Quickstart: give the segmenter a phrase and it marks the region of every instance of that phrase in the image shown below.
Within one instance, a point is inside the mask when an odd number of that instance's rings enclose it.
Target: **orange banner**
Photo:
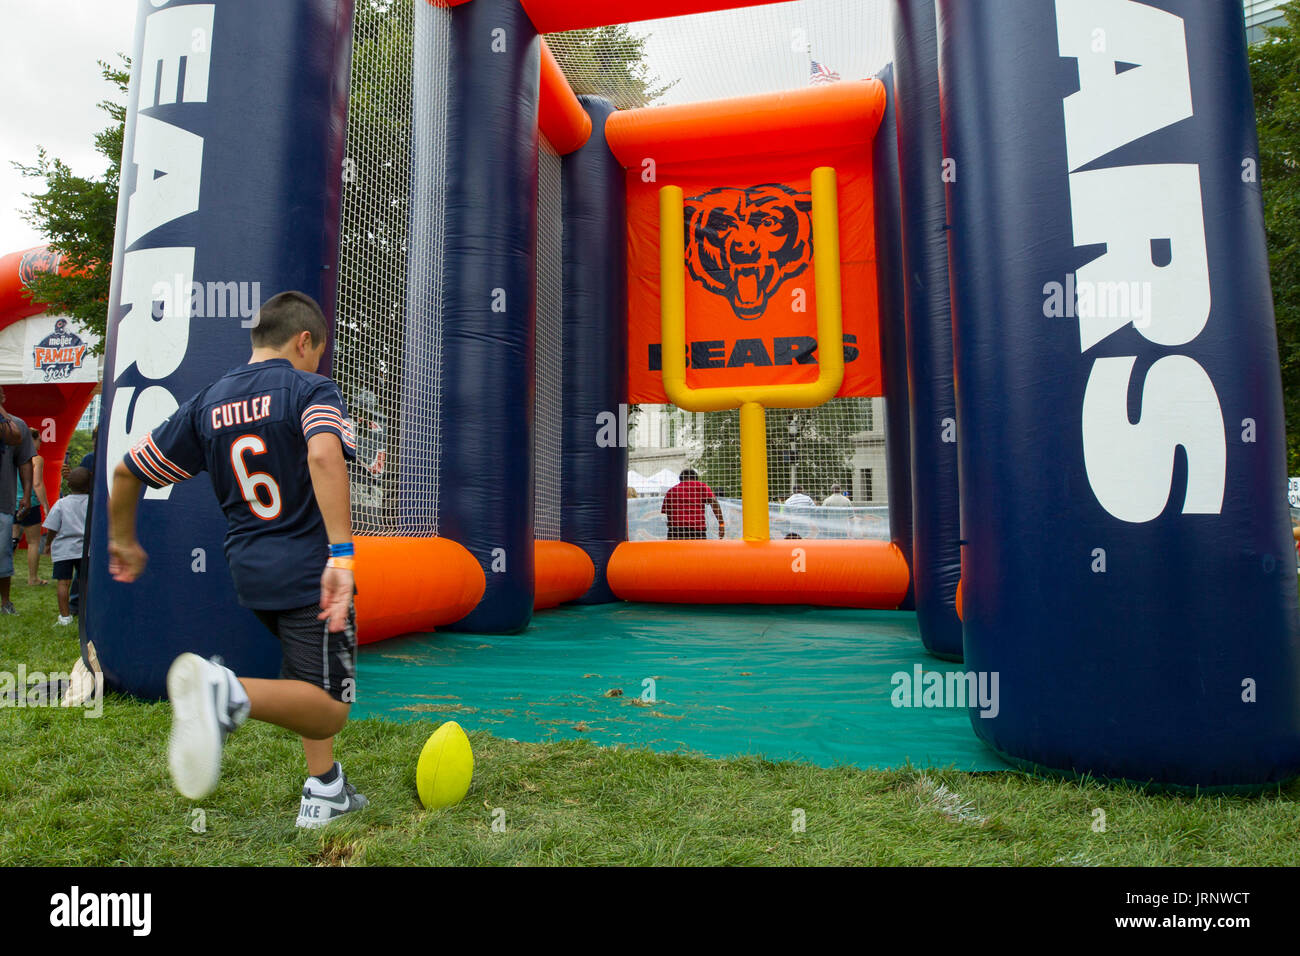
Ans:
[[[806,383],[817,379],[816,302],[814,275],[816,244],[810,217],[810,176],[815,165],[834,166],[838,176],[845,370],[840,396],[881,396],[872,189],[869,146],[854,146],[820,152],[815,160],[806,154],[711,160],[658,167],[650,183],[642,166],[628,169],[629,301],[629,401],[666,403],[660,371],[659,236],[658,190],[665,185],[679,185],[685,192],[687,385],[697,387]]]

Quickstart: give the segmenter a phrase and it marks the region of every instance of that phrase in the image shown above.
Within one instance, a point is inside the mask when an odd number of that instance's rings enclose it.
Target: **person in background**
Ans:
[[[15,518],[26,518],[26,508],[16,516],[8,510],[7,502],[15,500],[15,476],[22,492],[18,500],[29,501],[32,487],[32,469],[31,460],[34,455],[30,429],[24,421],[7,413],[4,408],[5,390],[0,386],[0,502],[6,502],[0,509],[0,542],[11,540]],[[18,615],[11,601],[11,580],[13,573],[13,548],[0,545],[0,615]]]
[[[85,469],[90,473],[93,480],[94,470],[95,450],[98,438],[98,424],[92,431],[91,450],[84,456],[78,466]]]
[[[668,540],[698,540],[707,538],[705,506],[710,506],[718,523],[718,538],[725,538],[725,524],[721,507],[712,489],[705,483],[699,480],[699,475],[694,469],[686,468],[679,475],[679,483],[665,493],[661,509],[667,520]]]
[[[57,623],[61,626],[72,625],[74,618],[70,605],[71,588],[74,577],[79,579],[91,479],[89,470],[79,467],[70,472],[68,479],[68,494],[60,498],[49,512],[44,522],[44,529],[49,539],[49,549],[53,563],[53,576],[57,583],[57,594],[60,612]]]
[[[851,507],[851,500],[843,494],[839,484],[833,484],[830,490],[830,494],[823,500],[822,505],[825,507]]]
[[[38,430],[32,428],[30,432],[34,454],[31,460],[32,470],[32,487],[26,500],[18,499],[16,514],[22,514],[15,521],[15,547],[19,535],[25,535],[28,549],[27,557],[28,569],[28,586],[45,586],[49,582],[38,577],[40,556],[42,552],[41,523],[50,510],[44,483],[44,459],[39,453],[41,443]]]
[[[81,566],[73,581],[70,596],[70,608],[73,615],[79,614],[81,584],[86,574],[90,535],[86,534],[83,540],[83,550],[81,560]],[[90,451],[82,457],[78,467],[86,469],[90,476],[93,487],[95,453],[98,437],[98,424],[92,430]],[[62,476],[66,481],[71,472],[66,456],[62,468]],[[86,523],[89,528],[90,518],[88,512]]]
[[[801,485],[795,484],[792,489],[792,493],[783,503],[785,507],[813,507],[815,504],[812,498],[805,493]]]
[[[98,433],[98,425],[92,430],[91,443],[91,450],[83,456],[78,466],[86,469],[90,472],[93,480],[94,469],[95,449],[97,443]],[[65,456],[61,471],[61,477],[66,481],[72,469],[72,467]]]

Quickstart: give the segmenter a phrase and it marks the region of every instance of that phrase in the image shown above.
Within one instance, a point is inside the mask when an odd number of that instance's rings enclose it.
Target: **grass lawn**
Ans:
[[[297,831],[293,825],[304,770],[298,741],[279,729],[250,723],[230,741],[219,790],[195,806],[172,790],[164,762],[170,708],[111,695],[99,720],[75,709],[7,707],[0,714],[0,864],[217,864],[252,865],[641,864],[669,865],[928,864],[1088,865],[1289,864],[1300,862],[1300,783],[1252,797],[1151,795],[1131,788],[1041,780],[1016,773],[971,774],[913,767],[886,772],[602,748],[582,742],[522,744],[471,731],[476,760],[474,784],[462,804],[440,812],[424,812],[415,794],[414,767],[420,747],[436,723],[367,720],[350,723],[340,738],[339,754],[351,778],[372,801],[367,810],[321,831]],[[21,617],[0,617],[0,671],[70,671],[78,653],[75,630],[56,627],[55,586],[28,588],[21,573],[12,589]]]

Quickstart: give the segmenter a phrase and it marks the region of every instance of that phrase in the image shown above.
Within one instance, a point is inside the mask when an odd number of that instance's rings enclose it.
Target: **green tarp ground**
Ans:
[[[923,652],[912,613],[797,607],[717,607],[627,604],[559,607],[537,613],[525,633],[507,636],[442,633],[394,639],[360,649],[356,717],[378,716],[399,720],[457,720],[464,728],[527,741],[549,741],[581,737],[602,745],[624,745],[666,751],[686,749],[717,757],[757,754],[775,760],[804,760],[821,766],[854,765],[862,768],[951,767],[962,770],[1003,770],[1009,766],[974,737],[966,709],[957,707],[897,707],[892,700],[898,673],[961,671],[961,666],[936,660]]]

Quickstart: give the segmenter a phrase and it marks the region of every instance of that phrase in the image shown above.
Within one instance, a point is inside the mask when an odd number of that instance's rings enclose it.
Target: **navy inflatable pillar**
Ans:
[[[583,548],[595,565],[595,582],[578,603],[605,603],[617,600],[606,582],[605,569],[615,547],[627,536],[627,300],[625,172],[607,146],[603,127],[614,106],[602,98],[578,97],[592,119],[592,134],[582,148],[563,157],[564,312],[563,342],[575,344],[567,351],[562,434],[562,539]]]
[[[107,575],[107,493],[113,469],[130,445],[203,387],[250,356],[248,315],[192,316],[190,283],[197,283],[208,303],[207,283],[235,283],[241,302],[262,301],[285,289],[303,290],[318,300],[332,321],[335,298],[340,196],[353,10],[352,0],[228,0],[222,4],[142,1],[138,7],[108,316],[102,421],[97,452],[85,637],[93,641],[110,686],[145,697],[163,697],[166,669],[181,651],[220,655],[242,675],[273,677],[278,673],[280,650],[251,612],[239,609],[223,554],[225,523],[206,476],[144,496],[138,519],[140,541],[151,557],[145,574],[132,585],[115,584]]]
[[[971,714],[976,733],[1021,765],[1177,786],[1234,787],[1280,782],[1300,772],[1300,623],[1285,484],[1284,423],[1259,184],[1251,174],[1257,142],[1240,4],[1181,0],[1097,4],[1091,0],[939,0],[945,154],[956,162],[949,194],[964,535],[962,582],[967,666],[999,678],[996,715]]]
[[[897,128],[909,382],[912,501],[914,529],[912,573],[918,624],[925,647],[938,658],[962,659],[962,628],[954,603],[960,576],[960,526],[956,414],[954,390],[944,175],[934,0],[894,0],[894,104]]]
[[[441,288],[442,306],[442,366],[438,471],[439,534],[462,544],[480,561],[487,578],[486,593],[478,608],[454,626],[461,630],[514,633],[529,624],[534,602],[534,522],[533,443],[536,239],[540,38],[517,0],[474,0],[450,10],[444,246]]]
[[[873,143],[873,183],[881,361],[886,413],[886,445],[890,532],[892,541],[903,553],[910,570],[913,566],[913,533],[910,424],[910,406],[907,376],[907,352],[902,261],[900,195],[893,73],[893,66],[887,66],[877,75],[886,90],[886,109]],[[915,607],[913,582],[909,580],[909,588],[899,609],[912,611]]]

